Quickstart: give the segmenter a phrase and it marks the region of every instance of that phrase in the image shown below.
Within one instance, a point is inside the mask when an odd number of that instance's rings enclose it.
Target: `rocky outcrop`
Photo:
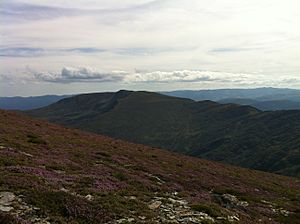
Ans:
[[[4,212],[8,212],[14,209],[12,206],[13,202],[15,201],[16,197],[13,193],[9,192],[1,192],[0,195],[0,211]]]
[[[50,218],[45,216],[40,212],[40,208],[36,207],[33,206],[28,204],[22,200],[22,195],[16,196],[14,193],[6,191],[2,191],[4,192],[0,192],[0,211],[2,216],[4,216],[8,215],[12,218],[10,218],[10,222],[17,223],[24,223],[29,224],[27,223],[36,224],[50,224]]]
[[[218,217],[218,220],[203,212],[193,210],[189,204],[186,200],[178,196],[178,192],[173,192],[175,193],[169,194],[168,193],[163,196],[155,196],[152,200],[148,202],[148,208],[154,212],[156,216],[150,220],[143,216],[123,218],[115,221],[114,224],[121,223],[168,223],[181,224],[204,223],[220,223],[220,220],[228,220],[228,217]],[[135,196],[125,197],[129,200],[137,200]]]
[[[214,218],[211,217],[207,214],[203,212],[200,212],[192,210],[187,201],[177,196],[176,197],[176,193],[171,195],[167,195],[167,197],[155,197],[149,206],[149,207],[153,205],[153,204],[160,205],[155,208],[158,210],[158,217],[154,220],[158,223],[201,223],[205,221],[209,221],[214,222]]]
[[[213,195],[219,203],[221,205],[224,207],[229,208],[244,208],[248,206],[250,204],[246,201],[241,201],[235,196],[227,193],[225,194],[216,194],[214,193]]]

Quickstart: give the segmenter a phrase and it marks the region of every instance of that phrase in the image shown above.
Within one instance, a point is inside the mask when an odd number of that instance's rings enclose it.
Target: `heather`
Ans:
[[[300,184],[298,179],[269,173],[231,166],[183,155],[90,133],[72,129],[29,118],[25,116],[14,112],[0,111],[0,192],[11,192],[16,198],[3,207],[10,212],[0,212],[0,220],[10,223],[149,223],[164,223],[168,220],[175,220],[179,223],[189,223],[189,220],[203,220],[198,223],[258,223],[295,223],[299,220],[300,194]]]

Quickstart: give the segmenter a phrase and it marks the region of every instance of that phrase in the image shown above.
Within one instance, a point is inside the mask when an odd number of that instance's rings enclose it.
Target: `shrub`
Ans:
[[[113,174],[112,175],[112,176],[121,181],[126,181],[127,179],[126,175],[122,173],[118,172]]]
[[[103,223],[108,222],[111,218],[111,213],[105,209],[98,203],[88,201],[84,198],[64,192],[48,191],[44,192],[38,191],[31,191],[26,197],[30,204],[32,204],[40,208],[52,218],[58,220],[63,218],[69,221],[75,220],[81,223]]]
[[[221,210],[216,204],[210,203],[199,203],[201,204],[196,204],[191,206],[193,210],[200,211],[198,212],[203,212],[207,214],[212,217],[216,217],[224,215],[223,214]]]
[[[27,136],[28,140],[26,140],[30,143],[37,144],[45,144],[43,145],[47,144],[46,141],[45,141],[39,137],[35,135],[29,134]]]
[[[20,218],[15,217],[11,215],[0,211],[0,223],[3,224],[28,224],[30,223]]]
[[[1,158],[0,159],[0,166],[12,166],[20,164],[18,162],[18,161],[13,158],[9,157],[3,157]]]

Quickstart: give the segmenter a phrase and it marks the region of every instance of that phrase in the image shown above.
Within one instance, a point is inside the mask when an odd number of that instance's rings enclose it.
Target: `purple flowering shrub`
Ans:
[[[275,201],[290,211],[296,211],[300,207],[298,195],[299,195],[300,184],[298,180],[288,177],[245,169],[182,155],[110,138],[64,127],[37,120],[33,120],[17,113],[0,111],[0,190],[12,191],[16,194],[24,195],[24,200],[31,205],[36,206],[55,223],[102,223],[114,219],[131,216],[133,210],[138,215],[152,217],[156,213],[148,209],[147,203],[154,197],[175,191],[192,204],[198,205],[204,202],[211,204],[215,203],[212,192],[228,192],[246,200],[251,204],[243,211],[234,211],[243,220],[253,221],[247,215],[247,209],[251,209],[252,216],[270,218],[263,212],[266,206],[260,200]],[[128,200],[128,196],[135,196],[137,200]],[[87,200],[86,195],[90,195],[93,199]],[[0,218],[6,219],[11,218],[2,215]]]

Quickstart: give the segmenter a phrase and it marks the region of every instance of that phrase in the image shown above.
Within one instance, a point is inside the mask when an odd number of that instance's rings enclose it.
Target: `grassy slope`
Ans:
[[[300,150],[300,111],[288,111],[262,112],[251,107],[228,104],[223,105],[209,101],[195,102],[191,100],[160,95],[155,93],[141,92],[130,92],[122,91],[115,95],[91,94],[83,95],[65,100],[47,107],[30,112],[31,115],[47,119],[51,121],[110,136],[156,147],[166,148],[171,150],[246,167],[296,176],[300,176]],[[113,105],[104,112],[94,106],[100,104],[100,108],[107,108],[106,103],[112,101]],[[103,104],[103,98],[107,100]]]
[[[242,223],[255,223],[260,219],[265,223],[296,223],[299,217],[296,213],[292,213],[287,217],[274,213],[262,200],[268,201],[277,206],[293,212],[299,212],[299,180],[282,176],[230,166],[147,147],[76,130],[69,129],[42,121],[34,120],[12,112],[0,111],[0,190],[12,191],[17,195],[22,194],[27,202],[42,209],[41,212],[51,217],[52,222],[63,223],[101,223],[122,217],[135,217],[142,215],[146,217],[147,223],[151,223],[151,219],[158,214],[148,209],[147,204],[154,196],[163,195],[176,191],[191,204],[195,204],[201,209],[203,204],[226,214],[238,214]],[[235,208],[230,209],[220,206],[210,192],[221,193],[229,193],[249,202],[249,206],[241,209]],[[92,194],[95,200],[89,201],[81,196]],[[132,195],[136,196],[138,200],[132,201],[125,198]],[[164,182],[157,183],[157,177]],[[62,191],[62,188],[68,189],[68,192]]]

